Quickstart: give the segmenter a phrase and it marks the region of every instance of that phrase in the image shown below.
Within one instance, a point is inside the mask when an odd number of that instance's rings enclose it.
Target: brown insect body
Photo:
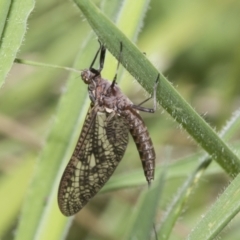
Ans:
[[[124,155],[128,142],[128,132],[130,132],[137,146],[146,178],[149,184],[150,184],[154,177],[155,153],[152,142],[146,127],[142,119],[138,113],[137,108],[143,111],[154,112],[133,104],[121,91],[115,82],[116,75],[112,83],[102,78],[100,73],[102,68],[106,49],[101,46],[94,59],[90,69],[83,70],[81,74],[82,79],[88,86],[88,90],[91,104],[88,112],[79,138],[73,154],[65,170],[60,183],[58,197],[59,208],[64,215],[69,216],[78,212],[104,185],[111,176]],[[93,69],[92,66],[100,50],[101,50],[100,61],[100,70]]]
[[[146,178],[149,184],[154,178],[155,154],[152,141],[150,137],[146,126],[138,112],[133,108],[133,104],[126,95],[122,93],[120,89],[115,83],[113,87],[109,81],[102,78],[100,74],[95,77],[93,75],[92,80],[89,84],[89,95],[95,95],[96,100],[95,104],[103,107],[105,112],[111,111],[115,114],[122,116],[126,121],[129,127],[129,130],[133,138],[139,153]],[[91,71],[87,69],[82,72],[81,76],[84,82],[88,84],[89,78],[85,76],[91,76]]]

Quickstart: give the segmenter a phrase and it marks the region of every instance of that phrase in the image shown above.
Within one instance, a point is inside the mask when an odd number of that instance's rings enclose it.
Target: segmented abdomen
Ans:
[[[127,121],[130,127],[130,132],[133,138],[138,150],[142,163],[142,164],[144,171],[145,176],[149,184],[154,179],[155,159],[155,153],[152,141],[149,135],[147,128],[140,115],[133,109],[128,109],[123,112],[122,115]]]

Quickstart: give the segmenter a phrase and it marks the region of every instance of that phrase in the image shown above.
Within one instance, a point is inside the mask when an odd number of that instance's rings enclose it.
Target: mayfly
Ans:
[[[130,132],[138,149],[147,183],[150,184],[154,177],[155,159],[155,153],[152,142],[147,129],[142,119],[138,113],[138,110],[151,113],[154,113],[156,109],[156,90],[159,79],[158,74],[154,88],[154,108],[151,109],[140,106],[153,96],[138,105],[134,105],[121,91],[116,83],[117,75],[117,71],[115,75],[112,82],[102,78],[101,74],[104,64],[106,50],[105,46],[100,43],[100,47],[94,57],[89,69],[86,69],[81,72],[81,77],[84,83],[88,84],[88,90],[91,103],[79,138],[71,158],[63,174],[60,184],[58,194],[58,202],[60,210],[64,215],[69,216],[76,213],[101,189],[111,176],[124,155],[128,142],[128,132]],[[93,66],[100,52],[100,68],[96,70]],[[119,58],[121,58],[122,50],[122,43],[120,43],[120,53]],[[118,63],[117,70],[119,67],[119,61]]]

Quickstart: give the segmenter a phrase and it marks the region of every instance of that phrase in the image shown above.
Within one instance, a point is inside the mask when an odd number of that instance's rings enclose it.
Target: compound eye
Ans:
[[[87,84],[89,84],[92,78],[92,76],[90,75],[92,75],[90,71],[87,69],[85,70],[83,70],[81,74],[81,77],[83,81]]]

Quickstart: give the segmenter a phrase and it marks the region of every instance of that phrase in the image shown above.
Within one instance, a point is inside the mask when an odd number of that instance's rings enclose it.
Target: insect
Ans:
[[[88,90],[91,103],[79,138],[74,151],[61,179],[58,194],[58,203],[61,211],[64,215],[69,216],[76,213],[101,189],[111,176],[124,155],[128,142],[128,136],[130,132],[138,149],[146,179],[149,185],[154,178],[155,158],[155,153],[152,142],[147,129],[142,119],[138,113],[138,110],[151,113],[154,113],[156,109],[156,90],[159,79],[159,74],[157,77],[154,88],[154,108],[151,109],[140,106],[152,97],[152,96],[140,104],[135,105],[124,95],[116,84],[117,72],[116,73],[112,82],[101,77],[101,72],[103,68],[104,64],[106,49],[100,42],[100,46],[89,68],[82,71],[81,76],[82,80],[88,85]],[[100,68],[96,70],[93,66],[100,52]],[[120,59],[122,52],[122,43],[120,43]],[[119,66],[118,62],[117,70]]]

